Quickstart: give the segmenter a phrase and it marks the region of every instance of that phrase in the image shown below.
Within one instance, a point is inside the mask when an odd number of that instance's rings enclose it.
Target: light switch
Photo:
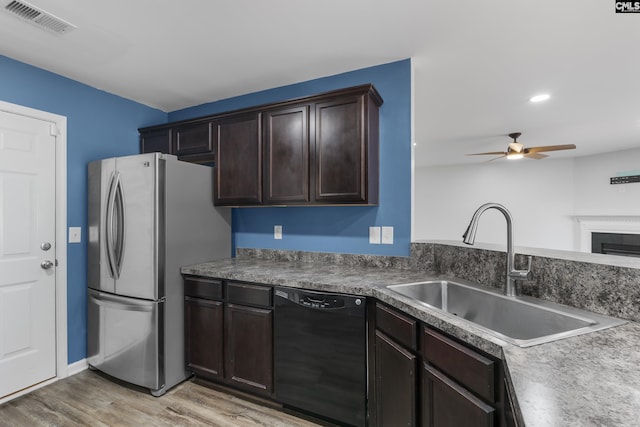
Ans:
[[[382,244],[393,244],[394,238],[394,227],[392,226],[382,226],[381,229],[381,240]]]
[[[276,239],[280,240],[283,238],[282,231],[282,225],[274,225],[274,239]]]
[[[380,244],[381,242],[381,228],[377,226],[373,226],[369,227],[369,243],[372,244]]]
[[[68,233],[68,242],[71,243],[80,243],[81,241],[81,227],[69,227]]]

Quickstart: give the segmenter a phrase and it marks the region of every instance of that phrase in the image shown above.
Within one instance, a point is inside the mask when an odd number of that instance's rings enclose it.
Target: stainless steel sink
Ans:
[[[507,297],[496,291],[457,282],[443,280],[386,286],[387,288],[430,307],[472,323],[477,327],[505,341],[521,347],[527,347],[607,328],[625,323],[625,321],[562,305],[522,296],[514,297]]]

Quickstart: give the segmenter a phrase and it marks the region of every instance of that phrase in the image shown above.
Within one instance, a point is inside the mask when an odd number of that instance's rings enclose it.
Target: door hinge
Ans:
[[[59,136],[60,134],[59,128],[53,123],[51,123],[50,126],[50,135],[53,136]]]

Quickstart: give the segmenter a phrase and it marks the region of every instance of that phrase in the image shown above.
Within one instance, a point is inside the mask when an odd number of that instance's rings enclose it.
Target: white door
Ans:
[[[55,226],[55,136],[50,135],[52,123],[19,115],[0,111],[0,398],[56,376],[55,261],[56,257]]]

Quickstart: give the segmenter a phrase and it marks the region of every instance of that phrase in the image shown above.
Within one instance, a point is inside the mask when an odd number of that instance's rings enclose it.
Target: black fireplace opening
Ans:
[[[592,233],[592,253],[599,253],[624,256],[640,257],[640,234],[607,233]]]

